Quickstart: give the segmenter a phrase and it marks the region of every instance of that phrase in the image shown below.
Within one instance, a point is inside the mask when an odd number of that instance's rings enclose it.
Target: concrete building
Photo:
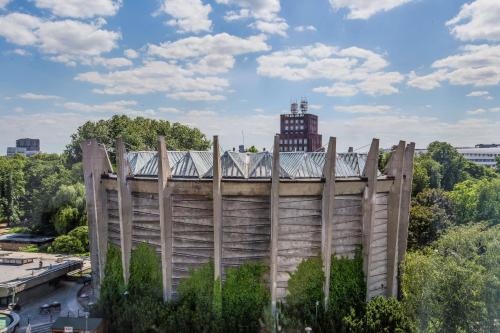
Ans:
[[[83,262],[81,259],[71,258],[66,258],[62,256],[42,253],[30,253],[18,252],[0,251],[0,306],[5,307],[10,303],[16,302],[21,305],[30,302],[32,295],[43,293],[39,289],[53,281],[61,278],[68,273],[82,268]]]
[[[21,139],[16,140],[16,147],[8,147],[7,150],[7,156],[13,156],[17,154],[21,154],[29,157],[30,156],[40,153],[40,139],[23,138]]]
[[[490,167],[496,167],[496,158],[500,156],[500,145],[497,145],[496,147],[489,145],[486,148],[482,145],[477,145],[473,148],[456,148],[459,153],[466,159],[474,163]]]
[[[377,170],[379,146],[378,138],[373,140],[368,154],[336,153],[336,138],[330,138],[327,152],[279,152],[280,135],[275,135],[273,152],[245,153],[230,151],[221,154],[218,137],[214,137],[214,151],[167,151],[164,139],[160,138],[158,152],[127,152],[123,140],[117,140],[117,170],[113,170],[106,149],[94,140],[82,142],[83,160],[93,279],[96,289],[103,277],[108,244],[113,243],[121,249],[124,278],[128,282],[131,250],[143,241],[154,247],[161,258],[164,299],[174,298],[180,280],[188,276],[190,270],[213,260],[215,280],[222,277],[225,269],[238,266],[247,261],[261,261],[269,265],[272,308],[285,296],[289,277],[303,259],[316,256],[323,258],[326,276],[330,276],[331,255],[353,257],[358,249],[362,248],[368,300],[377,295],[394,296],[398,294],[398,265],[404,258],[407,241],[414,151],[415,145],[400,140],[384,172]],[[323,287],[328,300],[329,282]]]
[[[302,99],[300,103],[300,113],[299,110],[299,105],[295,102],[291,104],[291,113],[280,115],[280,151],[285,152],[299,151],[310,152],[318,151],[322,149],[322,136],[318,132],[318,116],[308,113],[308,103],[306,99]]]

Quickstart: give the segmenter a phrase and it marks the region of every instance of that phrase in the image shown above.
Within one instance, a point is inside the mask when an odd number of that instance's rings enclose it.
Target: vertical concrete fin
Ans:
[[[390,162],[387,166],[387,175],[394,178],[388,197],[388,214],[387,237],[387,296],[392,296],[397,297],[397,273],[399,226],[401,203],[401,197],[402,191],[405,148],[406,144],[404,141],[400,141],[395,151],[393,151]]]
[[[336,158],[336,137],[330,137],[329,142],[328,149],[326,157],[324,173],[325,181],[323,189],[322,202],[322,254],[323,268],[325,276],[323,289],[324,291],[324,299],[325,309],[327,308],[330,291],[330,277],[331,267],[332,247],[333,223],[335,204],[335,180]]]
[[[376,202],[376,192],[378,172],[379,139],[373,139],[371,145],[363,173],[363,176],[367,178],[366,186],[363,194],[362,215],[363,220],[362,225],[363,233],[362,231],[363,261],[363,269],[365,276],[367,288],[367,300],[369,300],[369,294],[370,276],[369,272],[371,260],[371,246],[373,238],[373,232],[375,220]]]
[[[92,277],[92,283],[95,290],[99,290],[101,272],[100,271],[100,257],[97,227],[99,213],[97,210],[96,199],[95,182],[99,180],[93,167],[96,158],[95,154],[97,143],[95,139],[92,139],[81,142],[83,168],[85,188],[86,198],[86,207],[89,231],[89,243],[91,255]]]
[[[170,191],[168,188],[168,180],[171,175],[171,171],[164,137],[160,135],[158,142],[158,193],[160,220],[161,244],[161,262],[163,285],[163,297],[165,301],[169,301],[172,297],[172,288],[173,268],[172,270],[173,240],[172,234],[173,232],[172,219],[171,200]]]
[[[280,167],[279,134],[276,134],[274,138],[273,155],[272,163],[271,196],[270,200],[271,208],[270,215],[271,213],[271,271],[270,273],[271,281],[270,285],[271,289],[271,307],[273,315],[276,313],[277,293],[277,284],[278,262],[278,244],[279,222],[279,195],[280,173]]]
[[[213,219],[214,241],[214,279],[220,283],[222,279],[222,205],[221,182],[222,173],[221,169],[220,148],[218,136],[214,136],[213,139]]]
[[[128,182],[127,178],[130,174],[130,169],[127,158],[127,154],[124,142],[122,138],[118,138],[117,141],[117,147],[116,147],[118,195],[121,243],[122,265],[125,284],[128,283],[129,273],[130,259],[132,247],[132,196],[129,182]]]
[[[403,177],[403,184],[401,198],[400,218],[398,246],[398,265],[404,260],[407,244],[409,221],[409,214],[411,201],[411,197],[413,177],[413,168],[415,148],[415,143],[408,144],[405,151]]]

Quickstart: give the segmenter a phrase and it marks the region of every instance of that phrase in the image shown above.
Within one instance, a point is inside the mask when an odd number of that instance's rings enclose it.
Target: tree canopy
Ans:
[[[172,150],[205,150],[209,148],[211,144],[204,134],[198,129],[194,128],[178,123],[174,123],[164,120],[149,119],[141,117],[131,118],[125,115],[116,115],[111,118],[94,122],[88,121],[77,129],[75,133],[71,135],[71,141],[66,147],[65,154],[70,164],[81,161],[81,151],[80,144],[85,140],[93,138],[106,146],[110,153],[110,157],[113,163],[115,156],[116,139],[122,137],[127,145],[127,149],[132,150],[156,150],[157,146],[158,136],[165,136],[167,149]]]

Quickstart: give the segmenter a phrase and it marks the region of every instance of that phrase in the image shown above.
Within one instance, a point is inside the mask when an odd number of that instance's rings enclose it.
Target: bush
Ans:
[[[295,272],[292,273],[288,282],[288,293],[285,299],[284,309],[284,315],[290,322],[291,326],[298,327],[304,327],[309,326],[313,328],[313,331],[321,332],[321,320],[324,309],[324,294],[323,290],[324,276],[321,258],[309,258],[301,262],[298,266]]]
[[[72,207],[65,207],[60,209],[59,209],[52,219],[52,222],[56,231],[59,235],[65,234],[74,227],[78,225],[80,219],[80,215],[77,209]]]
[[[351,314],[343,319],[347,331],[355,333],[379,333],[383,332],[392,333],[402,333],[413,332],[414,328],[411,322],[405,313],[402,304],[394,298],[376,297],[367,303],[364,316],[358,317],[355,313],[354,309],[351,309]]]
[[[40,252],[39,247],[33,244],[30,244],[19,248],[19,251],[26,252],[35,253]]]
[[[354,259],[332,257],[330,281],[330,296],[328,308],[328,313],[333,321],[337,331],[343,330],[343,318],[351,313],[352,308],[357,315],[362,314],[366,296],[366,287],[363,270],[363,261],[361,249],[357,249]]]
[[[81,226],[71,230],[68,234],[68,235],[76,238],[80,241],[84,248],[87,253],[89,250],[89,243],[88,226]]]
[[[357,250],[354,259],[338,258],[334,255],[331,260],[330,291],[330,297],[327,310],[324,309],[323,276],[322,262],[320,258],[312,258],[303,261],[291,276],[288,286],[288,293],[284,307],[286,319],[290,326],[301,330],[306,326],[311,326],[314,332],[341,332],[345,329],[343,319],[351,313],[351,308],[355,315],[362,315],[366,294],[366,288],[364,278],[361,250]]]
[[[263,264],[255,263],[246,263],[237,268],[231,268],[226,271],[226,279],[223,285],[222,292],[222,320],[224,332],[257,332],[259,329],[259,321],[262,317],[264,310],[270,299],[269,292],[263,277],[266,268]]]
[[[49,252],[55,253],[68,254],[81,254],[85,252],[85,250],[80,240],[72,236],[68,235],[59,236],[54,240],[49,248]]]
[[[177,290],[178,296],[178,300],[175,306],[175,331],[182,332],[190,332],[194,333],[201,332],[213,332],[218,330],[216,317],[213,304],[214,278],[214,272],[213,263],[210,262],[191,272],[189,277],[181,281]]]

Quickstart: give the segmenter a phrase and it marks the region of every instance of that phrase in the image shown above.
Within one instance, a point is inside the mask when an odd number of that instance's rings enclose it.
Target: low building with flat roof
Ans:
[[[102,333],[106,332],[106,325],[104,319],[100,318],[71,317],[59,317],[54,323],[51,328],[51,333],[64,333],[68,332],[79,333]]]
[[[67,273],[82,269],[83,265],[83,260],[79,258],[53,254],[20,252],[0,251],[0,306],[6,306],[10,303],[21,302],[22,304],[24,294],[30,289],[64,277]]]

